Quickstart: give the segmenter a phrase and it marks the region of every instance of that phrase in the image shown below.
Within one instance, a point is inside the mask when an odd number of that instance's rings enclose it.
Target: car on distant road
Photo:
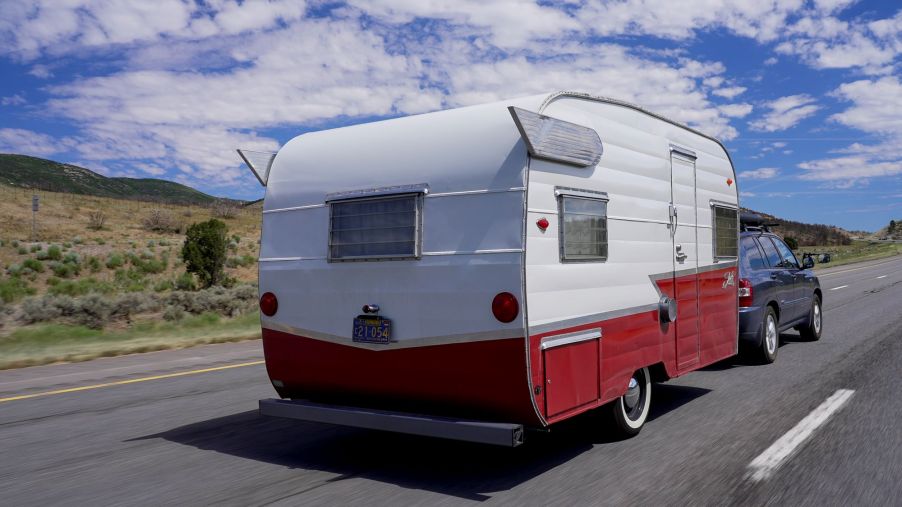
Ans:
[[[781,332],[793,328],[797,329],[803,339],[814,341],[819,339],[823,331],[822,294],[818,278],[811,269],[814,265],[814,259],[807,256],[801,264],[791,250],[780,237],[770,232],[769,227],[759,215],[743,213],[741,219],[739,277],[739,331],[740,349],[743,354],[764,363],[771,363],[776,359]]]

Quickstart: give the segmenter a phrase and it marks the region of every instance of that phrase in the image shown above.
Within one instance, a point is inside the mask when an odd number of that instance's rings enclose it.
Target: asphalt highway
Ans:
[[[824,336],[819,342],[802,342],[795,332],[784,333],[776,363],[762,367],[734,358],[654,387],[650,420],[639,436],[618,442],[599,432],[592,417],[578,417],[546,434],[529,434],[525,446],[511,449],[265,418],[257,414],[257,400],[275,396],[265,374],[259,341],[210,346],[0,372],[0,503],[7,505],[310,505],[495,505],[711,505],[899,505],[902,492],[902,276],[902,257],[819,271],[824,294]]]

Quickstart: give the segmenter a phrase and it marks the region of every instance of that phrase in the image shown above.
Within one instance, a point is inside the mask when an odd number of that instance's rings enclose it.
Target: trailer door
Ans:
[[[671,152],[672,180],[672,224],[674,279],[675,297],[678,310],[675,325],[677,367],[681,370],[691,366],[699,361],[700,331],[699,327],[697,221],[695,154],[688,150],[673,148]]]

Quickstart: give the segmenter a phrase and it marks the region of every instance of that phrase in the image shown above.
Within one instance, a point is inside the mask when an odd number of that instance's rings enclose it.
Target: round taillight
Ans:
[[[496,295],[492,302],[492,312],[496,319],[503,323],[508,323],[513,321],[517,316],[519,312],[519,305],[515,296],[508,292],[503,292]]]
[[[266,292],[261,296],[260,301],[260,309],[263,314],[267,316],[274,316],[278,309],[278,301],[275,295],[270,292]]]

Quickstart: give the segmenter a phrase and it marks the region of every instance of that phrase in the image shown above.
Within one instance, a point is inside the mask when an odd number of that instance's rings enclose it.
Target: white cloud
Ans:
[[[782,97],[764,104],[769,112],[759,119],[749,123],[749,127],[753,130],[771,132],[785,130],[792,127],[802,120],[812,115],[821,108],[814,104],[815,99],[806,94],[800,94]]]
[[[770,179],[774,178],[779,175],[779,170],[775,168],[767,167],[758,169],[742,171],[737,174],[740,179]]]
[[[0,152],[7,153],[14,153],[38,156],[47,156],[64,150],[68,142],[64,141],[58,141],[48,135],[24,129],[10,128],[0,128]]]
[[[36,64],[29,70],[28,74],[41,79],[47,79],[55,76],[48,66],[41,64]]]
[[[717,89],[712,92],[715,95],[729,99],[732,99],[748,90],[744,87],[735,86],[737,87],[730,87]]]
[[[745,103],[734,104],[718,106],[719,111],[724,115],[733,118],[741,118],[750,114],[753,109],[752,105]]]
[[[28,102],[27,100],[19,94],[13,94],[15,95],[0,98],[0,105],[5,106],[13,106],[22,105]]]
[[[771,57],[766,59],[763,63],[766,66],[770,66],[774,65],[778,63],[778,59],[775,57]]]
[[[806,161],[798,166],[804,170],[803,179],[830,182],[835,185],[849,186],[863,184],[874,178],[902,175],[902,84],[895,76],[872,80],[861,80],[841,85],[832,95],[851,103],[850,107],[829,117],[832,121],[874,135],[877,140],[870,144],[855,143],[834,152],[843,156]]]

